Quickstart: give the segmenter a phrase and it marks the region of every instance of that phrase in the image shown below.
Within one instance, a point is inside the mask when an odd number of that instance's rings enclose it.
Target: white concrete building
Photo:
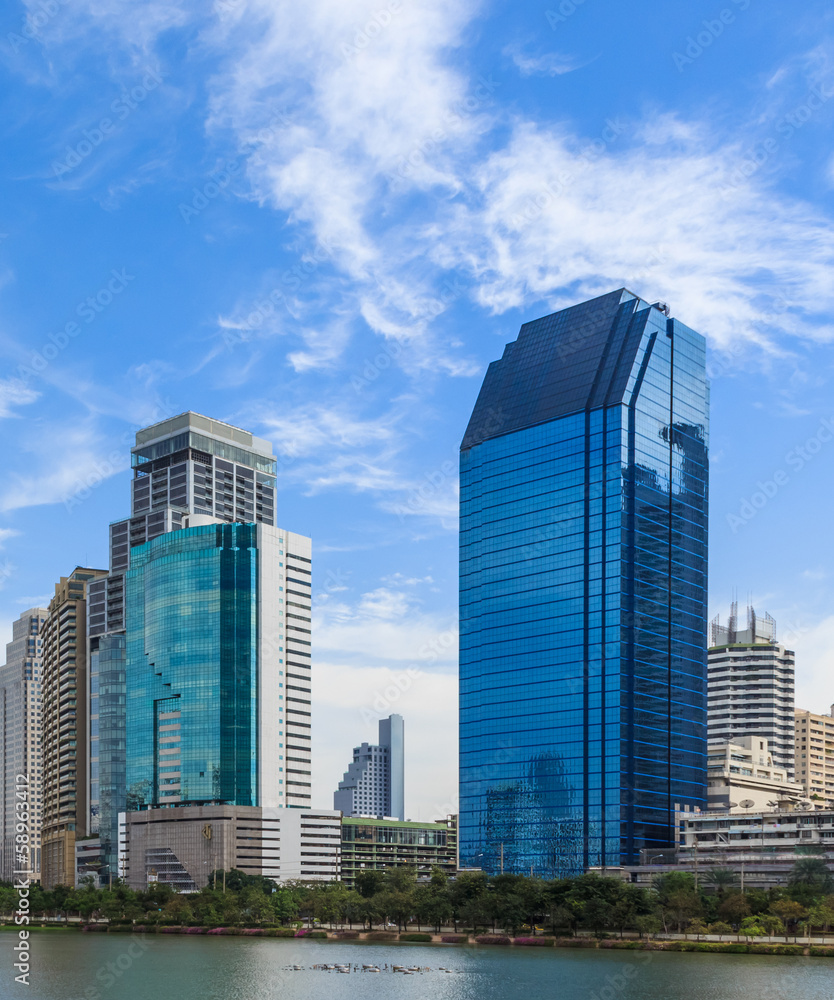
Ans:
[[[40,878],[42,792],[42,691],[41,687],[42,645],[39,630],[48,615],[45,608],[31,608],[21,614],[13,624],[12,641],[6,645],[6,663],[0,670],[0,780],[2,787],[0,794],[0,878],[10,882],[14,870],[20,867],[15,856],[15,841],[16,805],[19,791],[25,788],[27,796],[29,834],[31,838],[29,860],[36,879]],[[18,780],[18,775],[26,776],[27,782],[23,786]]]
[[[120,817],[119,872],[131,888],[144,889],[151,882],[165,883],[182,892],[196,891],[208,884],[212,871],[235,869],[251,875],[262,875],[277,881],[298,880],[339,880],[341,839],[341,813],[328,810],[245,807],[217,805],[151,809],[124,814]]]
[[[710,743],[734,741],[746,736],[760,736],[767,740],[775,767],[784,769],[792,780],[794,776],[794,690],[795,653],[776,641],[775,621],[768,615],[758,616],[752,607],[747,608],[747,628],[739,628],[737,606],[734,602],[728,624],[722,625],[717,617],[711,624],[711,646],[708,652],[708,738]]]
[[[764,810],[794,807],[806,798],[803,786],[790,780],[786,769],[775,766],[766,738],[746,735],[730,742],[710,743],[708,747],[707,767],[708,807],[710,811],[746,812],[751,809]]]
[[[819,808],[834,808],[834,704],[829,715],[818,714],[802,709],[795,709],[795,736],[796,778],[803,786],[807,797]]]
[[[404,722],[402,716],[394,714],[379,722],[379,743],[375,745],[364,743],[353,749],[353,760],[334,794],[334,807],[349,817],[359,816],[405,820],[404,793]]]

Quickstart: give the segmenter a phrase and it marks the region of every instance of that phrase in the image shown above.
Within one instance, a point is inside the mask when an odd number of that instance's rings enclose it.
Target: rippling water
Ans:
[[[29,989],[11,982],[11,949],[17,935],[2,934],[0,945],[6,952],[0,997],[25,996],[33,1000],[263,1000],[335,1000],[369,998],[415,1000],[537,1000],[552,997],[556,1000],[797,1000],[830,1000],[834,995],[834,960],[821,958],[607,952],[561,949],[548,950],[333,943],[264,939],[147,936],[140,947],[125,935],[84,935],[73,933],[35,933],[32,937],[32,975]],[[418,965],[430,969],[413,975],[353,971],[350,975],[311,969],[318,963],[362,963]],[[296,964],[304,967],[298,972],[286,967]]]

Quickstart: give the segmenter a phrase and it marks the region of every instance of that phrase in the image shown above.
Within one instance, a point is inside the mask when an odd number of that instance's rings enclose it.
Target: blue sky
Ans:
[[[408,813],[425,819],[455,806],[456,452],[486,366],[515,337],[521,322],[620,286],[670,303],[674,316],[708,336],[713,380],[711,613],[724,612],[734,592],[775,615],[783,638],[798,651],[798,703],[822,711],[834,700],[830,506],[834,429],[832,393],[834,10],[818,0],[793,10],[771,0],[678,4],[564,0],[518,5],[432,0],[280,2],[276,0],[219,0],[209,3],[32,0],[0,10],[3,202],[0,206],[0,402],[4,474],[0,483],[0,615],[7,639],[13,617],[49,595],[56,579],[79,563],[106,565],[106,524],[128,512],[127,452],[137,427],[190,408],[243,426],[274,441],[281,465],[280,524],[314,537],[317,591],[316,800],[325,805],[356,741],[373,738],[378,715],[400,710],[406,717],[409,758]]]

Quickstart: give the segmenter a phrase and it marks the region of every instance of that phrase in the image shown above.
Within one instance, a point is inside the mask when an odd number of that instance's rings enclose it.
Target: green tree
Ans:
[[[785,936],[787,937],[792,926],[794,935],[796,936],[799,922],[809,915],[807,909],[795,900],[788,898],[783,898],[774,902],[770,907],[771,913],[782,921],[785,927]]]
[[[734,892],[727,895],[718,907],[718,912],[721,919],[737,927],[746,917],[750,916],[750,907],[744,895],[738,892]]]
[[[724,896],[728,891],[737,889],[739,882],[739,876],[734,870],[726,867],[718,867],[708,870],[702,877],[702,884],[708,889],[714,892],[722,900]]]

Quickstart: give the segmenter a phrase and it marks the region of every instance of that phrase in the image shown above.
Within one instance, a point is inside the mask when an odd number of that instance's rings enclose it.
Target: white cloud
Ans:
[[[20,379],[12,377],[7,379],[0,380],[0,418],[16,416],[13,407],[30,404],[38,399],[40,394]]]
[[[352,665],[349,669],[329,658],[317,658],[313,670],[313,802],[331,807],[333,793],[352,759],[352,748],[364,741],[375,742],[378,737],[378,721],[394,713],[402,714],[405,724],[406,798],[406,818],[425,821],[442,818],[447,812],[457,811],[457,678],[454,674],[424,671],[413,676],[395,668]]]
[[[778,639],[796,650],[797,667],[796,674],[796,705],[810,711],[827,713],[834,702],[834,687],[832,683],[832,666],[834,662],[834,614],[817,621],[813,626],[797,628],[795,634],[778,634]]]
[[[128,470],[130,462],[129,452],[122,442],[109,448],[89,420],[69,426],[37,426],[23,445],[28,455],[22,464],[27,471],[10,473],[5,480],[5,487],[0,493],[0,512],[48,504],[65,503],[69,512],[85,501],[98,485],[113,475]]]
[[[19,532],[13,529],[4,528],[0,528],[0,548],[4,547],[5,543],[11,538],[19,536]]]
[[[327,601],[314,609],[315,662],[313,682],[314,800],[328,804],[351,758],[352,748],[363,741],[376,741],[378,720],[396,712],[404,716],[406,728],[406,814],[426,820],[437,818],[452,810],[456,801],[457,777],[453,763],[457,756],[457,630],[455,618],[423,612],[410,594],[384,587],[360,595],[356,601]]]
[[[510,57],[523,77],[538,75],[551,76],[563,75],[571,72],[578,68],[580,64],[575,59],[556,53],[550,53],[534,56],[524,53],[521,46],[517,44],[511,44],[504,49],[504,53]]]

